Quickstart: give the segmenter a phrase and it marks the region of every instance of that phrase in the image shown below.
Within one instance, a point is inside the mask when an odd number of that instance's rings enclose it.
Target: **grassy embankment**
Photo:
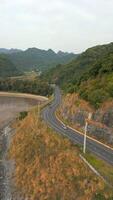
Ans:
[[[112,187],[113,189],[113,166],[112,166],[108,164],[104,161],[98,158],[94,155],[88,152],[87,153],[85,157],[90,164],[101,174]]]
[[[45,200],[43,199],[52,200],[92,200],[103,199],[103,200],[112,198],[112,190],[106,186],[104,182],[98,177],[92,173],[79,157],[79,148],[74,145],[67,139],[55,133],[41,120],[38,112],[37,108],[28,113],[28,115],[23,119],[17,121],[15,125],[16,133],[13,138],[9,153],[10,159],[14,159],[16,164],[15,167],[14,177],[16,185],[17,190],[21,191],[25,197],[27,195],[29,200],[38,200],[36,199]]]

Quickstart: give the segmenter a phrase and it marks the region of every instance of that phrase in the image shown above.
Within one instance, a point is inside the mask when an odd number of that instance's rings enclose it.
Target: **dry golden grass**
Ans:
[[[37,115],[37,111],[35,110],[28,114],[28,116],[24,120],[20,121],[15,124],[16,132],[13,139],[11,147],[9,152],[10,158],[15,160],[15,169],[14,176],[16,184],[17,189],[23,193],[23,195],[27,196],[29,200],[92,200],[96,192],[104,193],[105,186],[103,181],[98,177],[92,173],[79,157],[79,150],[73,145],[66,139],[55,133],[43,122],[41,120]]]
[[[100,109],[103,111],[105,111],[113,107],[113,100],[109,100],[109,101],[104,102],[101,107]]]

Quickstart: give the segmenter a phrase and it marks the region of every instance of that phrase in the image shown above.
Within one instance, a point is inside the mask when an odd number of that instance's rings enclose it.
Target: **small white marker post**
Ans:
[[[87,131],[88,125],[88,121],[86,120],[85,128],[84,139],[83,153],[85,154],[86,152],[86,145]],[[88,118],[88,120],[91,120],[92,114],[93,113],[89,113]]]
[[[40,108],[41,102],[39,100],[38,105],[38,118],[40,113]]]

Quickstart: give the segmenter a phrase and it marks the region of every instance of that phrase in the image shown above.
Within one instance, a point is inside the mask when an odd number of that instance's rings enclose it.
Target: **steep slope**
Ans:
[[[35,48],[30,48],[24,51],[10,54],[9,56],[14,64],[16,65],[16,67],[22,71],[28,71],[36,69],[43,71],[43,70],[47,70],[49,68],[55,67],[56,65],[56,64],[60,63],[62,64],[71,61],[74,57],[75,59],[76,55],[72,53],[58,53],[58,54],[54,52],[54,51],[50,49],[46,51],[47,50],[43,50]]]
[[[99,109],[93,109],[91,105],[86,101],[80,98],[77,93],[71,93],[73,94],[68,94],[64,95],[62,99],[61,104],[57,112],[58,115],[62,121],[67,124],[80,131],[84,132],[84,128],[86,123],[86,119],[88,118],[89,113],[93,113],[92,114],[91,120],[88,121],[87,135],[88,135],[98,140],[99,141],[104,142],[104,143],[113,147],[113,101],[105,102],[101,105]]]
[[[18,74],[20,74],[20,73],[16,68],[14,64],[12,63],[8,57],[4,55],[0,55],[0,77],[7,77],[14,76]]]

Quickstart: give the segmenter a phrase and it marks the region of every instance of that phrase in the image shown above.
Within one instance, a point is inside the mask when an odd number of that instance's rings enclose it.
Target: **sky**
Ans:
[[[36,47],[42,49],[52,49],[56,51],[60,50],[65,51],[79,53],[90,47],[97,45],[106,43],[113,42],[113,0],[0,0],[0,48],[13,48],[26,49],[30,47]]]

